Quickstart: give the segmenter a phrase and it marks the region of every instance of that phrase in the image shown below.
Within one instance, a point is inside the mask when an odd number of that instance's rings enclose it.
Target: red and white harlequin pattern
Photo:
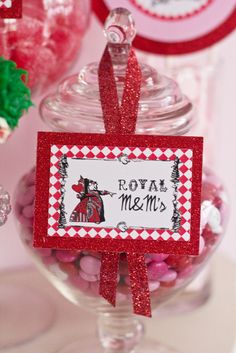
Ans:
[[[0,0],[0,8],[3,7],[7,8],[11,8],[12,6],[12,0]]]
[[[176,241],[181,240],[190,241],[191,205],[192,173],[192,158],[193,154],[191,149],[184,149],[174,148],[172,149],[162,148],[112,147],[107,146],[103,147],[95,146],[90,146],[52,145],[51,149],[50,168],[49,206],[48,223],[48,236],[92,238],[134,239],[153,240],[172,240]],[[58,229],[60,198],[60,186],[59,162],[62,155],[66,155],[67,158],[102,159],[117,159],[121,154],[126,154],[131,159],[156,160],[174,160],[177,156],[180,160],[180,164],[179,171],[180,173],[178,193],[179,210],[181,214],[181,226],[177,234],[171,230],[153,229],[129,229],[125,232],[120,232],[117,228],[87,227],[75,228],[69,225],[63,229]]]

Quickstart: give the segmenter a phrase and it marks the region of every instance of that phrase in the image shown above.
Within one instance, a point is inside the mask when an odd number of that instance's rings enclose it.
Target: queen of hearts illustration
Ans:
[[[77,197],[80,201],[75,208],[72,213],[70,217],[70,222],[90,222],[98,224],[105,221],[104,210],[104,206],[103,201],[101,196],[109,195],[113,198],[114,193],[108,191],[104,191],[98,190],[98,186],[97,182],[83,177],[81,176],[77,184],[72,185],[72,189],[77,193]]]

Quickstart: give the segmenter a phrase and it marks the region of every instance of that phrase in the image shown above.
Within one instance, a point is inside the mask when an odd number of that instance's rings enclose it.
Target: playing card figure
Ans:
[[[70,217],[70,222],[90,222],[98,224],[105,221],[104,212],[104,208],[103,201],[101,195],[110,195],[111,197],[115,194],[108,191],[104,191],[98,190],[98,186],[97,182],[83,177],[81,176],[77,184],[72,185],[72,189],[77,193],[77,196],[80,200],[79,204],[76,206]]]

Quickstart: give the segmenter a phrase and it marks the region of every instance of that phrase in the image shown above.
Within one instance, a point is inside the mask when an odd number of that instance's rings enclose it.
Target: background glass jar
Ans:
[[[143,52],[139,50],[138,54],[141,60],[154,67],[157,68],[167,75],[171,77],[178,82],[183,93],[188,95],[195,107],[195,116],[197,120],[197,125],[195,128],[196,133],[205,137],[205,160],[210,163],[214,163],[215,159],[214,147],[216,146],[216,140],[217,132],[215,128],[216,105],[217,87],[217,78],[219,75],[220,70],[219,66],[220,58],[220,52],[217,46],[212,47],[196,53],[181,55],[170,56],[158,55]]]
[[[23,17],[20,19],[4,19],[0,20],[0,52],[6,59],[10,59],[16,62],[19,67],[28,70],[29,74],[29,85],[33,92],[39,92],[46,89],[53,83],[62,77],[65,72],[70,68],[80,49],[83,36],[88,26],[90,10],[90,0],[33,0],[23,0]]]
[[[142,326],[132,314],[130,287],[126,257],[125,253],[120,255],[120,262],[119,275],[117,279],[117,307],[113,308],[99,296],[99,281],[101,261],[101,254],[89,251],[45,249],[34,249],[32,245],[35,172],[33,168],[29,173],[24,176],[17,187],[15,209],[17,217],[21,225],[21,234],[23,241],[32,254],[37,266],[63,295],[74,303],[92,311],[99,313],[99,333],[100,341],[104,349],[110,352],[131,352],[138,343],[142,334]],[[145,254],[148,271],[149,283],[153,309],[165,302],[191,282],[201,270],[214,251],[223,236],[225,221],[227,213],[227,202],[223,186],[215,175],[206,168],[203,175],[201,218],[200,256],[182,256],[163,254]],[[60,84],[57,92],[44,99],[41,105],[41,115],[46,122],[54,131],[105,133],[99,96],[98,75],[98,63],[87,65],[79,74],[70,77]],[[142,75],[141,94],[139,105],[136,133],[143,134],[176,135],[193,134],[194,118],[194,112],[192,104],[186,96],[182,94],[176,82],[160,74],[153,68],[145,64],[141,64]],[[121,97],[129,48],[125,45],[119,44],[119,37],[117,43],[109,43],[109,48],[112,58],[118,94]],[[123,29],[133,25],[129,12],[119,13],[118,26],[122,27],[122,34],[126,32]],[[80,348],[80,341],[61,351],[69,353]],[[145,345],[145,352],[158,352],[158,346]],[[106,33],[108,38],[112,38],[109,32],[109,17],[106,25]],[[110,17],[115,16],[114,11]]]

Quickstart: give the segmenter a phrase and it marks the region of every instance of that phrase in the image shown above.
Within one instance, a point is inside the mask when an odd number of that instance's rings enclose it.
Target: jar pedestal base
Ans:
[[[100,344],[98,340],[94,339],[91,340],[91,336],[87,336],[89,337],[84,338],[81,340],[76,341],[72,343],[58,351],[55,353],[94,353],[96,350],[96,353],[131,353],[131,351],[117,350],[104,350],[101,346],[99,347]],[[169,347],[163,345],[163,347],[160,343],[150,340],[145,340],[145,338],[142,342],[136,349],[132,350],[132,353],[180,353],[175,350]]]

